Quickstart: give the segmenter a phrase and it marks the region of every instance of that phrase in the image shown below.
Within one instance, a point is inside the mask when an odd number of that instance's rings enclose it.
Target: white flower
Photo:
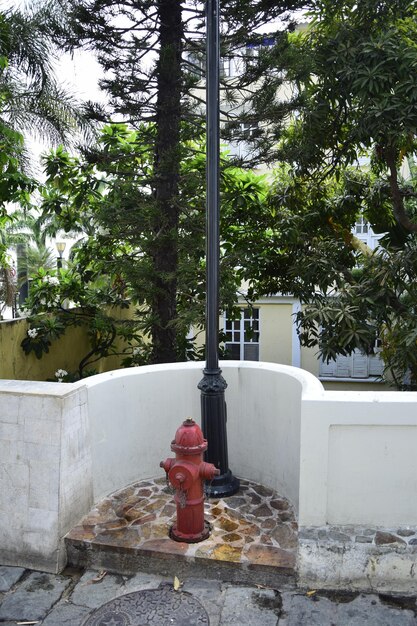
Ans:
[[[55,373],[55,377],[57,378],[57,382],[63,382],[63,378],[68,375],[68,372],[66,370],[62,369],[58,369]]]
[[[59,280],[58,278],[54,276],[47,275],[43,278],[43,282],[45,282],[51,285],[59,285]]]
[[[36,338],[37,337],[39,333],[38,334],[39,329],[35,328],[32,328],[27,331],[28,336],[32,338]]]

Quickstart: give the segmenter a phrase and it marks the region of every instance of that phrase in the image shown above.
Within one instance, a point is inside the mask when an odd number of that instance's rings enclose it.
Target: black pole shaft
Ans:
[[[218,326],[219,304],[219,240],[220,196],[219,190],[220,180],[220,170],[219,111],[220,107],[219,96],[219,66],[220,62],[219,43],[219,0],[207,0],[207,42],[206,115],[207,137],[206,141],[207,159],[206,175],[207,195],[206,201],[207,223],[206,233],[207,239],[206,247],[207,251],[207,298],[206,343],[207,347],[206,360],[206,367],[210,370],[218,370]]]
[[[202,425],[204,434],[208,441],[206,459],[220,469],[221,474],[210,483],[208,489],[210,497],[222,497],[233,495],[239,488],[239,482],[232,474],[228,466],[225,389],[227,385],[221,374],[218,357],[219,291],[219,264],[220,248],[219,244],[220,204],[220,152],[219,129],[220,104],[219,99],[219,74],[220,56],[219,33],[219,0],[207,0],[206,11],[207,21],[206,60],[206,130],[207,134],[206,147],[207,152],[206,163],[206,182],[207,188],[206,209],[206,365],[203,378],[198,386],[201,391]]]

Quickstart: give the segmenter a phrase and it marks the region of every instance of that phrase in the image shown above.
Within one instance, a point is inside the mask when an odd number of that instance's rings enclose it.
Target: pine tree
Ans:
[[[127,0],[117,3],[107,0],[84,0],[80,3],[70,0],[63,4],[66,11],[66,20],[55,23],[56,37],[70,49],[80,45],[94,50],[105,72],[101,86],[109,95],[112,116],[120,116],[135,127],[147,125],[149,140],[154,148],[153,168],[148,181],[154,202],[153,245],[150,261],[149,279],[152,283],[152,324],[153,362],[171,362],[181,357],[175,323],[177,312],[178,249],[179,218],[183,208],[179,191],[180,163],[184,142],[201,135],[204,123],[201,98],[197,89],[201,67],[195,64],[204,54],[204,7],[197,2],[182,3],[178,0]],[[302,4],[296,0],[276,4],[267,0],[241,2],[229,1],[222,3],[223,45],[226,54],[237,54],[253,36],[254,30],[280,17]],[[262,78],[266,85],[265,60],[261,58],[254,69],[231,85],[225,85],[227,101],[251,97],[248,87]],[[105,111],[96,109],[93,113],[98,119],[105,119]]]

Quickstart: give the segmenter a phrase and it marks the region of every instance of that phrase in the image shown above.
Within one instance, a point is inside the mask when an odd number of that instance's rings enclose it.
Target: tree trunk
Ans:
[[[178,227],[179,223],[178,192],[180,161],[180,129],[182,77],[181,70],[181,59],[183,30],[180,0],[158,0],[160,48],[157,70],[157,99],[155,161],[154,165],[155,185],[154,189],[156,206],[155,210],[154,237],[152,254],[153,270],[152,325],[151,330],[153,346],[152,362],[157,363],[176,361],[178,357],[177,346],[177,335],[175,323],[176,315],[178,258]]]
[[[410,219],[405,210],[403,199],[398,182],[397,166],[395,149],[392,147],[387,147],[384,152],[386,162],[389,169],[388,181],[389,180],[394,216],[397,222],[402,225],[405,229],[411,232],[417,232],[417,224]]]

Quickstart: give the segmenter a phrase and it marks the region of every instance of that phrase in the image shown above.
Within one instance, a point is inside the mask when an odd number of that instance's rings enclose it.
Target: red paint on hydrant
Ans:
[[[167,459],[159,464],[164,469],[171,484],[175,490],[175,500],[177,508],[177,520],[169,532],[172,539],[189,543],[195,543],[206,539],[209,535],[209,526],[204,519],[204,481],[213,479],[215,475],[219,475],[221,471],[212,464],[203,461],[203,455],[208,445],[199,426],[191,418],[187,418],[177,430],[175,437],[171,444],[171,450],[176,453],[176,457]]]

